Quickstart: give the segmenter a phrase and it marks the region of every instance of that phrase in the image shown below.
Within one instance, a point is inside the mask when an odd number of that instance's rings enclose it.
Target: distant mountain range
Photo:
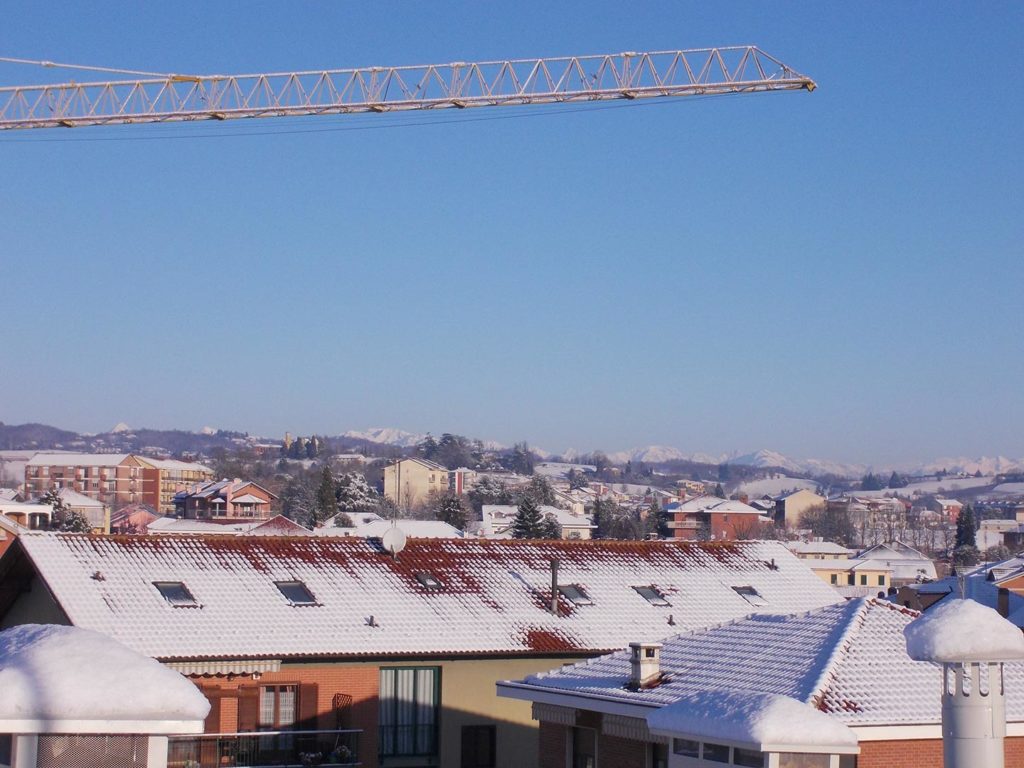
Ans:
[[[858,478],[871,471],[888,473],[894,470],[911,475],[929,475],[942,470],[952,473],[974,474],[979,471],[986,476],[1014,472],[1024,472],[1024,458],[1014,460],[1006,457],[957,457],[941,458],[926,463],[879,467],[860,463],[850,463],[814,458],[799,460],[768,449],[747,453],[734,452],[721,454],[687,453],[675,447],[662,445],[650,445],[630,450],[610,452],[606,454],[612,462],[621,464],[630,461],[635,463],[662,464],[673,462],[689,462],[718,465],[727,464],[777,469],[799,476],[811,476],[834,475],[843,477]],[[368,430],[344,432],[342,437],[408,448],[418,445],[427,436],[393,428],[373,428]],[[558,454],[530,446],[543,460],[557,457],[571,461],[585,453],[571,449]],[[508,446],[485,440],[484,446],[491,450],[502,450]]]
[[[686,453],[672,446],[651,445],[629,450],[606,453],[611,462],[623,464],[628,461],[653,465],[683,462],[713,465],[727,464],[778,470],[795,477],[819,477],[823,475],[858,478],[870,471],[886,475],[893,470],[910,475],[931,475],[941,470],[951,473],[994,475],[1024,471],[1024,460],[1005,457],[946,457],[916,465],[882,466],[840,462],[813,458],[800,460],[766,449],[748,453],[733,452],[720,454]],[[0,422],[0,449],[59,449],[85,451],[135,451],[147,453],[163,450],[172,455],[187,452],[206,453],[215,448],[229,449],[261,440],[276,442],[275,438],[254,438],[242,433],[218,430],[208,426],[198,431],[134,429],[122,422],[117,424],[107,433],[88,435],[39,424],[6,425]],[[413,448],[424,440],[427,435],[394,428],[372,428],[364,430],[350,430],[332,439],[408,449]],[[556,453],[530,446],[543,459],[560,458],[571,462],[585,453],[573,450]],[[491,451],[506,451],[509,447],[493,441],[483,441],[484,448]]]

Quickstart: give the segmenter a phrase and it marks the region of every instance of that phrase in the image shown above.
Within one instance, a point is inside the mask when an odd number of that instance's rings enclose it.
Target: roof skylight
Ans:
[[[653,586],[634,586],[633,589],[650,603],[656,606],[670,606],[671,604],[661,592],[657,588]]]
[[[429,572],[422,571],[416,573],[415,576],[419,583],[426,588],[433,590],[438,590],[443,589],[443,584],[439,579]]]
[[[579,585],[573,584],[568,585],[559,585],[558,589],[561,595],[562,595],[576,605],[593,605],[593,601]]]
[[[756,589],[749,585],[743,586],[733,586],[732,589],[749,603],[755,606],[766,606],[768,602]]]
[[[165,600],[171,605],[175,607],[199,607],[199,603],[182,582],[154,582],[154,585]]]
[[[298,606],[317,605],[315,597],[302,581],[279,581],[274,583],[283,596],[288,600],[290,604]]]

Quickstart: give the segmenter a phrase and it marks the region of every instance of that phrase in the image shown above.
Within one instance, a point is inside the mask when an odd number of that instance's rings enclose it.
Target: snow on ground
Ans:
[[[818,486],[816,482],[812,480],[782,476],[744,482],[737,487],[736,493],[746,493],[752,500],[767,494],[773,497],[781,495],[786,492],[804,489],[815,491]]]
[[[210,704],[196,686],[178,673],[106,636],[93,631],[67,626],[29,624],[17,626],[0,632],[0,720],[67,719],[104,720],[203,720],[209,712]]]
[[[993,609],[971,599],[946,600],[904,628],[908,654],[913,659],[919,661],[952,662],[973,660],[977,661],[988,660],[997,661],[1024,660],[1024,637],[1019,629]]]
[[[912,483],[903,488],[891,489],[884,489],[876,491],[855,491],[852,495],[868,498],[879,498],[892,495],[897,495],[904,498],[933,494],[938,495],[948,494],[953,495],[958,491],[988,486],[994,484],[994,476],[981,477],[945,478],[941,480],[926,481],[917,483]]]
[[[856,746],[857,738],[850,728],[832,717],[790,697],[776,694],[718,691],[689,694],[647,715],[648,726],[652,731],[685,735],[714,740],[737,741],[754,745],[833,746]]]
[[[596,472],[596,467],[592,465],[588,465],[563,462],[543,462],[535,465],[534,469],[535,473],[550,478],[566,478],[571,470],[575,470],[578,472]]]
[[[994,495],[1002,495],[1011,496],[1024,495],[1024,482],[1017,482],[1015,483],[1003,483],[996,486],[990,491]]]

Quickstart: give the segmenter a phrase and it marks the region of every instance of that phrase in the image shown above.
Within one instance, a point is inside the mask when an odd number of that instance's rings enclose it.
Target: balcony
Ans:
[[[363,765],[358,759],[360,730],[330,730],[326,731],[265,731],[259,732],[206,734],[190,736],[170,736],[168,742],[168,768],[220,768],[231,766],[256,768],[321,766],[325,768],[338,768]]]

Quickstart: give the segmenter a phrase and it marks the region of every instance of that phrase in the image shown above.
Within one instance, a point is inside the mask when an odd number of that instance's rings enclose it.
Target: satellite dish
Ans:
[[[382,535],[382,543],[385,549],[395,556],[403,550],[406,546],[407,536],[401,529],[396,526],[392,526]]]

